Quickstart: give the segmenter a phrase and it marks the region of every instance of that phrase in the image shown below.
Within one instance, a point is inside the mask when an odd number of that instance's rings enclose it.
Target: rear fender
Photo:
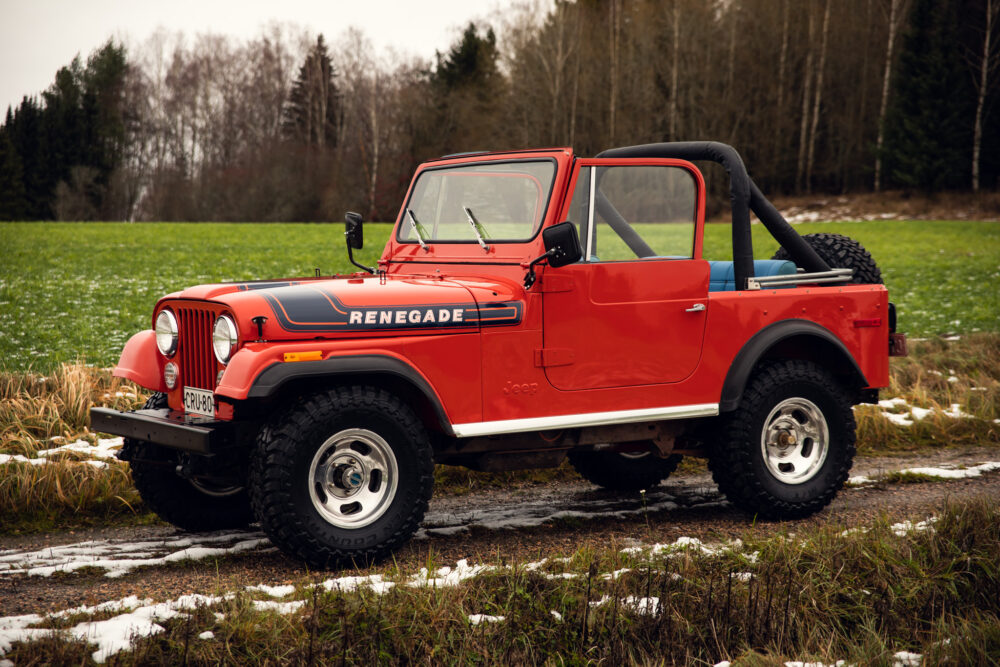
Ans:
[[[142,387],[157,392],[167,392],[163,377],[163,371],[166,361],[160,353],[156,343],[155,331],[151,330],[144,330],[132,336],[126,344],[122,352],[118,363],[113,372],[114,376],[128,379]]]
[[[720,399],[720,412],[728,412],[736,409],[755,365],[763,359],[786,356],[785,352],[796,351],[791,357],[812,359],[830,371],[853,389],[861,389],[869,385],[857,362],[843,342],[827,329],[811,321],[791,319],[774,323],[757,332],[743,347],[736,356],[727,374]]]

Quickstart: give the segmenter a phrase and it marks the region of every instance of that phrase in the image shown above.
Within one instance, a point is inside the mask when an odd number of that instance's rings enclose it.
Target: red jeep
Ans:
[[[192,531],[260,523],[276,545],[316,566],[377,559],[403,544],[417,530],[431,497],[435,462],[493,471],[558,465],[566,457],[585,478],[601,486],[632,491],[655,485],[673,471],[682,455],[707,456],[716,482],[735,505],[765,518],[803,517],[826,506],[846,481],[855,450],[854,404],[873,401],[888,382],[888,356],[906,353],[879,271],[864,248],[843,236],[823,234],[800,237],[760,193],[733,148],[714,142],[656,144],[616,149],[587,160],[562,149],[448,156],[419,166],[377,267],[357,265],[350,250],[363,247],[360,215],[347,214],[348,257],[363,271],[351,275],[206,285],[165,296],[153,310],[153,329],[136,334],[125,347],[115,373],[155,392],[142,411],[91,410],[94,430],[126,436],[120,458],[130,462],[136,486],[149,506],[166,520]],[[711,261],[703,256],[705,184],[693,160],[719,161],[731,175],[733,261]],[[753,261],[749,218],[751,209],[783,247],[773,260]]]

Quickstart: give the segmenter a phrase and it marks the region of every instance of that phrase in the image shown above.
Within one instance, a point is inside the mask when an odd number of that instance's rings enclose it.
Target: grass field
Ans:
[[[101,367],[113,366],[128,336],[150,326],[150,315],[157,298],[188,286],[208,282],[312,275],[317,267],[325,275],[352,270],[345,256],[342,224],[42,223],[0,223],[0,247],[4,248],[0,276],[0,369],[48,372],[62,362],[79,360]],[[900,327],[914,337],[997,330],[1000,317],[1000,224],[939,221],[882,221],[878,222],[809,224],[798,225],[799,233],[826,232],[847,234],[861,241],[877,259],[900,315]],[[706,231],[705,258],[731,258],[729,225],[710,225]],[[365,249],[358,253],[359,261],[371,264],[380,255],[391,228],[385,224],[367,224]],[[778,247],[761,225],[753,226],[755,257],[768,258]]]

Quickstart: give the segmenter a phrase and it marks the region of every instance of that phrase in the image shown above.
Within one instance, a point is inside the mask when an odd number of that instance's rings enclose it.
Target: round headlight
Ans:
[[[216,358],[221,364],[227,364],[238,342],[238,336],[235,324],[231,318],[225,314],[216,319],[213,330],[213,347]]]
[[[155,332],[157,347],[162,354],[169,357],[176,352],[178,341],[178,327],[176,319],[173,313],[169,310],[162,310],[157,316],[155,323]]]

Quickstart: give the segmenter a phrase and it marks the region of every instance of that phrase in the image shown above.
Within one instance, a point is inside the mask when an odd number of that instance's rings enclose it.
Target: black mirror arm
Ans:
[[[535,265],[544,260],[562,253],[559,248],[553,248],[544,253],[527,264],[527,273],[524,280],[524,287],[527,291],[532,287],[536,280]]]
[[[361,269],[370,274],[374,275],[376,272],[374,268],[358,263],[353,257],[353,253],[351,245],[349,240],[347,244],[347,249],[349,260],[353,265]],[[345,236],[348,236],[349,232],[345,232]]]

